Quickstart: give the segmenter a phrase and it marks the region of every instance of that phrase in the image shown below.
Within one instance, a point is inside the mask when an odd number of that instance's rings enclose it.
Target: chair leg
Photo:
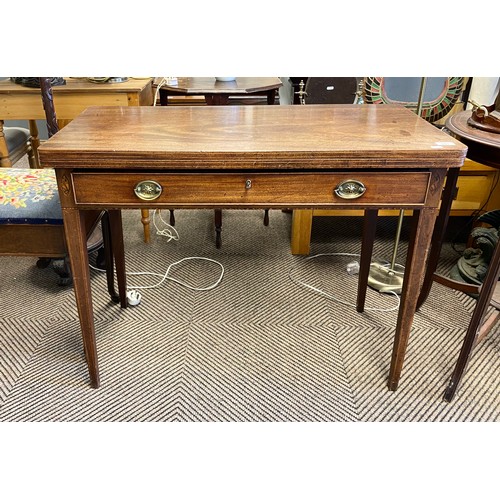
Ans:
[[[28,161],[30,169],[34,169],[39,168],[39,165],[38,160],[36,156],[36,152],[34,150],[32,145],[30,145],[27,155],[28,155]]]
[[[269,224],[269,209],[265,209],[264,217],[264,221],[263,222],[265,226],[268,226]]]
[[[70,267],[69,262],[67,257],[56,259],[52,259],[52,266],[54,270],[59,277],[57,284],[61,286],[69,286],[72,282],[72,276]]]
[[[44,269],[48,267],[50,264],[52,259],[47,257],[41,257],[37,260],[36,265],[36,267],[40,269]]]

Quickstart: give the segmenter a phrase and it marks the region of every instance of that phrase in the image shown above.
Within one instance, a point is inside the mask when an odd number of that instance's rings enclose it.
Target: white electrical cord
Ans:
[[[288,276],[292,282],[298,285],[311,290],[325,297],[345,305],[352,307],[356,307],[356,304],[351,303],[340,299],[324,291],[309,284],[292,277],[292,273],[298,266],[292,266],[289,271]],[[400,305],[400,298],[394,291],[388,291],[383,293],[394,295],[397,301],[397,305],[391,308],[385,309],[364,307],[365,311],[391,312],[398,309]],[[306,257],[303,261],[311,260],[319,257],[330,256],[360,257],[360,254],[342,253],[324,253]]]
[[[167,84],[165,77],[162,77],[162,79],[158,85],[157,86],[154,97],[153,102],[153,106],[156,106],[158,95],[161,88],[163,86]]]
[[[166,222],[162,217],[161,212],[158,208],[153,211],[153,224],[156,230],[156,235],[163,236],[168,238],[168,242],[173,240],[178,241],[180,237],[176,229],[171,225]],[[156,216],[158,216],[161,221],[165,226],[164,230],[159,228],[156,222]]]
[[[225,271],[223,265],[216,260],[205,257],[186,257],[170,264],[164,274],[149,272],[130,272],[125,274],[128,276],[138,276],[142,275],[147,276],[154,276],[162,278],[159,282],[153,285],[143,286],[135,286],[127,287],[127,290],[150,289],[160,286],[165,280],[170,280],[192,290],[199,291],[205,291],[213,289],[219,285],[222,280]],[[201,260],[211,262],[217,264],[221,269],[220,275],[214,283],[206,287],[194,287],[185,282],[169,276],[170,271],[173,267],[189,260]],[[105,272],[105,270],[89,265],[91,269],[101,272]]]
[[[150,272],[135,272],[127,273],[127,275],[137,276],[142,275],[154,276],[163,278],[156,284],[148,286],[141,286],[127,287],[127,289],[148,289],[160,286],[165,280],[169,280],[175,282],[192,290],[199,291],[205,291],[210,290],[218,286],[222,280],[224,273],[224,268],[222,264],[215,260],[205,257],[186,257],[169,265],[166,271],[163,275],[161,274]],[[172,277],[168,276],[171,269],[175,266],[189,260],[203,260],[217,264],[222,269],[219,278],[212,284],[206,287],[195,287]]]
[[[159,282],[153,285],[145,286],[139,286],[127,287],[127,290],[149,289],[160,286],[166,279],[177,283],[189,289],[197,291],[204,291],[211,290],[218,286],[222,280],[225,271],[223,265],[219,262],[213,259],[205,257],[198,257],[186,257],[170,264],[164,274],[149,272],[134,272],[126,273],[127,276],[138,276],[142,275],[147,276],[154,276],[162,278]],[[195,287],[169,276],[170,271],[173,267],[189,260],[201,260],[211,262],[217,264],[221,269],[220,275],[214,283],[206,287]],[[173,240],[178,241],[180,237],[176,229],[165,221],[162,217],[160,210],[156,209],[153,213],[153,224],[156,230],[157,235],[166,237],[168,242]],[[160,229],[156,222],[156,217],[157,215],[165,227],[164,229]],[[91,269],[101,272],[105,272],[105,270],[89,265]]]

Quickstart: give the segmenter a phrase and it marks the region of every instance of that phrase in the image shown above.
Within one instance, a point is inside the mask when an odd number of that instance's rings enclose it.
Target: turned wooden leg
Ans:
[[[150,240],[150,214],[148,209],[141,209],[141,216],[142,214],[141,221],[142,222],[144,229],[144,242],[149,244]]]
[[[8,150],[4,132],[4,121],[0,119],[0,155],[3,159],[0,159],[0,168],[8,168],[12,167],[12,163],[9,157],[9,152]]]
[[[40,142],[38,134],[38,128],[35,120],[29,120],[29,127],[31,139],[31,150],[28,154],[30,168],[40,168],[38,149]]]

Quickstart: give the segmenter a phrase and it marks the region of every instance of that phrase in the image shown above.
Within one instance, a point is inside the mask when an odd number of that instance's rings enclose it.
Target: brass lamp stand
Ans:
[[[372,262],[370,266],[370,271],[368,279],[368,285],[373,288],[383,293],[392,292],[400,294],[402,290],[403,279],[404,275],[404,266],[396,264],[396,260],[400,237],[404,214],[404,210],[401,210],[399,216],[391,262],[380,260]],[[416,112],[419,117],[421,114],[426,83],[427,78],[423,77],[421,82]]]

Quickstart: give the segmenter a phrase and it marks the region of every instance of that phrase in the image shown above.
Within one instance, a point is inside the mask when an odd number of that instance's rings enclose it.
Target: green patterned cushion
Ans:
[[[0,224],[63,224],[62,215],[54,169],[32,169],[0,168]]]

